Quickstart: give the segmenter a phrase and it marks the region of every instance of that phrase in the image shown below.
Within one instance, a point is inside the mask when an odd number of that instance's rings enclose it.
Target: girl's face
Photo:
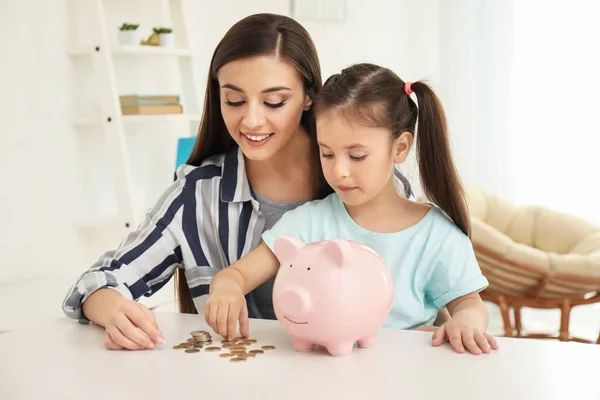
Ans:
[[[218,73],[218,80],[220,88],[221,111],[227,130],[249,160],[264,160],[270,158],[286,145],[299,128],[302,112],[310,107],[311,101],[305,93],[302,80],[295,67],[274,57],[266,56],[259,56],[233,61],[221,67]]]
[[[411,145],[412,136],[407,131],[391,144],[389,131],[383,128],[367,127],[349,123],[339,116],[331,114],[317,117],[317,138],[320,149],[322,167],[326,180],[345,204],[352,206],[360,206],[374,199],[387,190],[395,190],[393,179],[394,164],[405,160]]]

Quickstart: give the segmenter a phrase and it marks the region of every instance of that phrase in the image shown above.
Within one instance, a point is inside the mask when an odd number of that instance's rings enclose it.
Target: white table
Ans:
[[[135,352],[105,350],[103,346],[103,330],[97,326],[79,324],[65,317],[26,331],[14,331],[0,335],[0,399],[178,399],[303,399],[452,399],[503,400],[600,399],[598,367],[600,359],[600,345],[499,338],[501,349],[494,354],[482,356],[454,353],[449,346],[434,349],[430,344],[431,333],[409,331],[381,330],[378,344],[370,349],[355,349],[351,356],[333,357],[320,350],[309,353],[295,352],[291,346],[291,338],[276,321],[251,320],[251,336],[261,344],[274,344],[277,349],[237,365],[213,353],[187,354],[171,347],[188,338],[192,330],[208,329],[201,316],[170,313],[157,313],[157,320],[169,343],[161,349]]]

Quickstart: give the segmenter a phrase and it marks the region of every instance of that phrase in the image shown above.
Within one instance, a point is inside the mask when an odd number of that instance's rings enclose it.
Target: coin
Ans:
[[[263,354],[264,352],[263,350],[255,349],[254,350],[250,350],[249,353],[252,354]]]
[[[197,331],[192,331],[190,334],[195,337],[210,336],[210,333],[206,331],[202,330],[195,330]]]
[[[221,347],[225,348],[229,348],[235,346],[234,344],[226,343],[221,345],[223,346]]]
[[[256,354],[254,353],[241,353],[236,355],[239,357],[249,358],[252,357],[256,357]]]
[[[255,339],[245,339],[244,342],[248,343],[253,344],[257,343],[257,340]]]
[[[247,347],[243,346],[235,345],[237,346],[232,346],[228,349],[233,350],[244,350],[245,352],[246,348]]]
[[[173,349],[179,350],[184,349],[188,348],[187,347],[187,346],[180,345],[176,345],[172,347],[174,348]]]
[[[222,340],[221,343],[222,345],[229,344],[233,344],[234,342],[235,341],[226,340]]]
[[[198,353],[200,350],[196,348],[192,348],[190,349],[186,349],[185,352],[188,353]]]
[[[231,358],[230,361],[235,363],[246,362],[247,360],[246,358],[238,357],[233,357],[235,358]]]
[[[234,354],[230,353],[221,353],[219,356],[219,357],[224,358],[229,358],[234,356]]]
[[[276,347],[272,345],[265,345],[261,347],[264,350],[272,350],[276,349]]]
[[[239,354],[244,353],[247,351],[244,349],[229,349],[229,352],[233,354]]]
[[[219,351],[222,349],[219,347],[206,347],[205,351],[206,350],[208,352],[214,352]]]

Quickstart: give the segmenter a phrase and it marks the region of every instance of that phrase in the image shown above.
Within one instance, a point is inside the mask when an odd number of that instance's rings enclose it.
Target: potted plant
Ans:
[[[118,38],[120,43],[124,45],[135,45],[140,43],[140,36],[137,30],[140,24],[123,23],[119,29],[119,33]]]
[[[173,47],[174,43],[173,37],[172,30],[171,28],[160,27],[156,27],[154,28],[153,29],[154,33],[158,35],[159,39],[159,45],[162,47]]]

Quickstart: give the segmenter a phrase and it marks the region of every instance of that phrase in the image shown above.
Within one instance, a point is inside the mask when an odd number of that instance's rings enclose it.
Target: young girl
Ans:
[[[210,294],[205,307],[205,320],[216,332],[227,338],[234,336],[238,319],[241,335],[249,335],[248,316],[244,295],[276,273],[280,263],[272,251],[274,239],[283,235],[294,236],[306,243],[337,238],[354,240],[369,246],[382,256],[394,280],[394,297],[392,309],[384,326],[393,328],[406,329],[432,325],[438,309],[447,306],[452,318],[434,331],[433,338],[434,347],[447,340],[457,352],[486,353],[498,347],[495,339],[487,333],[488,313],[478,293],[489,284],[479,269],[469,238],[470,230],[469,217],[460,181],[451,156],[444,112],[438,99],[430,87],[422,82],[406,83],[388,69],[370,64],[357,64],[331,77],[315,100],[317,116],[317,139],[324,176],[335,192],[324,199],[307,203],[285,214],[274,226],[263,233],[263,243],[237,262],[216,274],[210,286]],[[416,134],[418,160],[424,192],[436,206],[416,203],[396,194],[393,178],[395,164],[405,161]],[[419,108],[410,97],[413,92],[416,96]]]

